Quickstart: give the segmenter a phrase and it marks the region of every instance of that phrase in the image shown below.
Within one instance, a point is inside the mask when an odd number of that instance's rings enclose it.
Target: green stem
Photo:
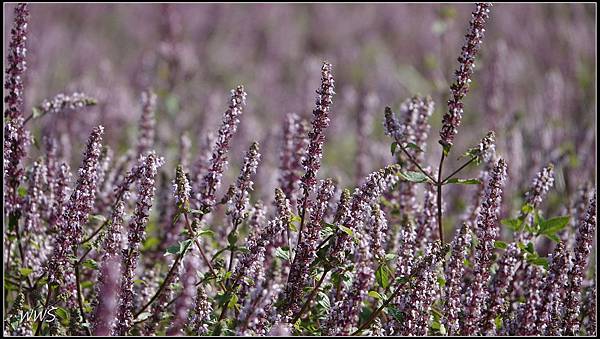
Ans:
[[[326,269],[323,273],[320,279],[317,284],[314,288],[301,309],[298,313],[293,319],[291,323],[294,324],[300,319],[302,315],[308,307],[312,301],[314,297],[318,291],[325,278],[329,272],[329,269]]]
[[[472,157],[472,158],[456,170],[449,175],[444,179],[442,180],[442,184],[446,183],[446,182],[463,169],[473,162],[478,157]]]
[[[83,321],[85,323],[87,322],[86,319],[84,311],[83,302],[83,298],[81,290],[80,277],[79,270],[79,266],[77,263],[74,265],[77,291],[77,297],[79,308],[80,313]],[[88,335],[89,336],[93,335],[92,334],[89,327],[86,327],[86,331]]]
[[[48,291],[46,297],[46,299],[42,313],[43,314],[45,314],[46,309],[48,308],[51,296],[52,289],[50,284],[47,284]],[[40,318],[38,322],[36,330],[34,336],[38,336],[41,330],[43,323],[43,318]]]
[[[82,241],[81,244],[84,244],[92,240],[108,223],[108,219],[104,221],[102,225],[95,230],[94,231],[90,236]]]
[[[408,278],[406,281],[402,283],[398,286],[396,288],[390,297],[386,300],[383,303],[379,308],[372,313],[371,314],[367,321],[360,326],[359,327],[356,331],[351,334],[353,336],[357,335],[364,330],[369,327],[372,323],[386,306],[389,305],[390,302],[395,299],[401,290],[401,287],[408,282]]]
[[[442,150],[442,153],[438,170],[437,191],[437,210],[438,228],[440,240],[443,246],[444,242],[443,234],[442,211],[442,173],[443,163],[445,158],[445,154]]]
[[[408,158],[417,168],[423,174],[428,178],[430,179],[432,183],[437,183],[438,181],[434,178],[422,168],[418,162],[408,151],[401,143],[399,140],[396,140],[397,145],[398,145]]]

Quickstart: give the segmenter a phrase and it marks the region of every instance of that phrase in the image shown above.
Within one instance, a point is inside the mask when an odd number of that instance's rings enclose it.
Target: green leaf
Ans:
[[[40,279],[37,284],[37,286],[43,286],[47,284],[48,280],[48,279],[49,278],[45,277],[41,279]]]
[[[93,259],[86,259],[86,260],[82,262],[82,265],[87,268],[96,270],[99,268],[97,262]]]
[[[437,281],[439,285],[439,286],[443,288],[445,286],[446,282],[446,280],[444,278],[440,277],[439,278],[438,276]]]
[[[179,255],[183,253],[188,248],[192,241],[191,239],[187,239],[169,247],[167,249],[165,256],[171,254]]]
[[[198,236],[203,237],[209,237],[213,238],[215,236],[215,232],[211,230],[207,229],[205,230],[200,230],[197,234]]]
[[[435,330],[439,330],[440,329],[440,325],[442,325],[437,321],[433,321],[431,325],[431,328]]]
[[[232,294],[232,295],[228,302],[227,307],[228,308],[234,308],[237,303],[238,299],[238,298],[236,294]]]
[[[200,216],[204,215],[205,213],[204,211],[197,209],[190,209],[189,212],[190,214]]]
[[[317,304],[327,310],[331,308],[331,304],[328,295],[323,292],[319,291],[317,294]]]
[[[397,256],[396,254],[392,253],[387,253],[385,256],[385,260],[387,261],[391,261],[395,259]]]
[[[275,256],[280,259],[284,261],[290,261],[290,254],[289,247],[288,249],[286,245],[285,247],[278,247],[275,251]]]
[[[28,268],[19,268],[19,271],[22,276],[25,277],[29,276],[33,271],[33,269],[26,267]]]
[[[301,222],[302,220],[302,218],[298,215],[293,214],[290,220],[290,222]]]
[[[518,243],[517,245],[520,249],[525,251],[531,254],[535,254],[535,250],[533,245],[534,244],[530,242],[526,245],[525,245],[522,243]]]
[[[290,221],[289,226],[290,231],[294,232],[298,232],[298,228],[297,228],[295,223],[291,222]]]
[[[557,235],[553,234],[546,234],[542,235],[553,241],[557,243],[559,243],[561,240]]]
[[[231,232],[228,236],[228,242],[230,246],[235,246],[237,242],[238,238],[238,236],[237,232]]]
[[[505,242],[501,241],[495,241],[494,243],[494,247],[496,248],[505,250],[508,246],[509,245]]]
[[[375,291],[369,291],[368,294],[370,297],[376,298],[374,299],[384,300],[384,299],[379,292]]]
[[[302,319],[298,319],[293,325],[294,329],[298,330],[296,331],[301,331],[301,326],[300,328],[301,320]]]
[[[539,227],[540,226],[539,234],[546,235],[553,235],[557,232],[563,229],[569,222],[571,216],[562,216],[540,221]]]
[[[133,279],[134,284],[139,285],[143,285],[147,286],[148,284],[145,280],[139,279],[135,279],[134,281]]]
[[[410,142],[406,144],[405,147],[413,149],[417,151],[418,152],[423,153],[424,151],[417,145],[414,143]]]
[[[23,198],[27,196],[27,188],[23,186],[19,186],[17,189],[17,193],[19,196],[19,197]]]
[[[401,323],[403,322],[404,315],[400,310],[393,306],[388,306],[387,308],[388,314],[389,314],[397,321]]]
[[[150,312],[141,312],[143,313],[139,314],[135,321],[137,322],[146,320],[147,319],[151,316],[152,316],[152,313]]]
[[[106,221],[108,219],[102,215],[90,215],[89,218],[90,222],[102,223]]]
[[[390,269],[387,265],[388,264],[380,264],[375,274],[377,283],[384,289],[386,289],[390,284],[390,278],[392,273]]]
[[[353,230],[345,226],[342,225],[338,226],[340,230],[341,230],[347,234],[352,237],[354,236],[354,234]]]
[[[150,237],[144,242],[142,250],[145,251],[151,250],[153,249],[160,244],[161,240],[157,237]]]
[[[69,317],[68,314],[68,313],[64,308],[60,307],[56,307],[54,311],[54,314],[62,321],[67,321]]]
[[[496,329],[500,329],[502,326],[502,318],[499,314],[495,319],[495,323]]]
[[[520,227],[521,221],[518,219],[502,219],[501,222],[501,224],[507,226],[511,231],[515,231],[520,229]]]
[[[452,146],[448,144],[449,145],[442,145],[443,147],[443,154],[446,156],[448,156],[450,150]]]
[[[396,153],[396,150],[398,146],[398,143],[397,142],[393,142],[391,145],[390,149],[392,156]]]
[[[399,174],[400,178],[406,181],[408,181],[418,183],[426,182],[428,181],[428,177],[424,174],[420,172],[412,171],[407,171],[405,172],[400,172]]]
[[[532,264],[545,267],[547,270],[549,263],[549,262],[547,258],[537,256],[538,255],[533,256],[528,256],[526,261]]]
[[[458,184],[481,184],[481,181],[478,179],[464,179],[456,178],[452,178],[448,180],[447,183]]]
[[[528,214],[534,211],[534,206],[528,203],[527,203],[522,206],[521,210],[524,214]]]
[[[32,118],[35,119],[42,116],[44,113],[45,112],[38,107],[33,107],[32,110]]]

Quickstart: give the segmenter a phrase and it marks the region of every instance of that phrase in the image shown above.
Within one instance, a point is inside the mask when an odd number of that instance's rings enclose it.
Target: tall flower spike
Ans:
[[[153,147],[155,134],[155,126],[156,94],[150,90],[142,92],[141,96],[142,106],[142,113],[139,122],[139,132],[137,143],[137,157],[142,156]]]
[[[531,336],[537,333],[536,323],[542,300],[541,290],[542,286],[542,267],[535,265],[528,265],[526,271],[526,276],[525,280],[528,284],[525,295],[526,302],[522,304],[518,311],[516,326],[516,335],[525,336]]]
[[[166,334],[170,336],[183,334],[182,330],[186,324],[188,319],[188,313],[193,303],[196,292],[196,288],[195,286],[197,273],[199,266],[198,259],[193,252],[187,258],[184,264],[185,273],[181,276],[182,284],[182,289],[181,293],[177,299],[175,307],[175,313],[171,325]]]
[[[423,206],[419,212],[416,219],[416,236],[419,243],[417,248],[424,250],[428,243],[430,243],[436,236],[435,228],[437,224],[437,214],[435,186],[433,185],[427,184],[424,194],[424,199]]]
[[[538,208],[542,201],[545,196],[553,185],[554,181],[554,168],[553,164],[549,164],[541,170],[536,176],[533,181],[530,190],[526,194],[526,199],[527,203],[531,204],[534,208]]]
[[[202,336],[208,333],[208,322],[210,318],[212,311],[212,305],[208,299],[203,286],[199,285],[196,292],[196,296],[194,310],[190,318],[190,322],[192,331],[195,335]]]
[[[494,244],[499,235],[499,215],[503,189],[506,179],[507,165],[503,159],[499,159],[491,173],[482,205],[477,218],[476,224],[478,239],[478,243],[475,249],[474,265],[474,277],[469,289],[469,293],[467,297],[465,322],[461,334],[466,335],[474,335],[480,333],[479,323],[481,319],[483,310],[482,305],[486,304],[488,300],[489,294],[486,288],[490,277],[489,269],[492,263],[492,257],[494,253]]]
[[[117,252],[117,256],[109,257],[102,265],[100,271],[98,290],[98,304],[95,309],[93,317],[93,328],[92,333],[96,336],[109,336],[117,312],[118,302],[118,289],[120,270],[120,258]]]
[[[298,247],[298,251],[294,258],[291,268],[286,288],[286,299],[289,308],[295,315],[299,310],[299,303],[301,300],[305,286],[309,276],[309,266],[316,257],[316,253],[318,244],[321,227],[328,204],[333,195],[334,189],[333,181],[328,179],[323,181],[310,212],[310,220],[302,231],[304,233],[303,240]]]
[[[325,131],[329,125],[330,121],[329,115],[332,103],[334,92],[334,82],[332,71],[332,66],[329,62],[324,62],[321,71],[321,85],[317,92],[316,106],[313,112],[312,130],[309,134],[309,144],[306,158],[303,162],[305,173],[302,179],[302,184],[304,189],[303,206],[308,198],[308,195],[317,183],[316,175],[320,168],[323,150],[323,146],[325,139]]]
[[[432,264],[418,271],[407,297],[407,302],[404,311],[405,316],[400,327],[400,335],[423,336],[427,335],[429,324],[429,319],[432,305],[436,298],[437,292],[439,289],[439,285],[437,281],[437,271],[442,260],[442,250],[440,242],[437,241],[428,245],[425,251],[425,258],[433,258]]]
[[[141,167],[140,178],[138,182],[138,190],[136,206],[134,213],[129,226],[128,239],[128,248],[123,251],[123,268],[120,289],[120,303],[113,335],[125,335],[133,324],[133,312],[134,300],[133,282],[140,253],[139,247],[145,238],[145,231],[155,190],[155,178],[158,169],[163,163],[162,158],[157,158],[154,152],[149,152],[145,158],[144,163]]]
[[[31,139],[29,132],[24,127],[24,78],[26,67],[26,53],[27,29],[29,18],[29,9],[27,4],[17,4],[14,11],[14,22],[11,31],[11,39],[8,47],[4,86],[6,90],[6,94],[4,98],[5,108],[4,115],[5,119],[3,147],[5,188],[4,192],[5,210],[7,214],[15,212],[21,208],[21,200],[16,192],[23,178],[24,171],[21,166],[21,161],[25,158]]]
[[[451,254],[445,272],[446,283],[445,288],[446,291],[444,304],[446,308],[445,313],[445,324],[449,335],[456,335],[459,330],[459,317],[462,306],[462,291],[464,272],[464,261],[468,253],[468,249],[471,243],[471,234],[467,223],[463,223],[462,227],[458,229],[454,238],[451,244]]]
[[[596,191],[594,191],[588,205],[584,218],[580,221],[575,244],[572,266],[569,276],[570,280],[566,291],[567,295],[565,299],[565,312],[563,320],[564,335],[579,335],[580,320],[579,316],[581,304],[581,288],[587,267],[587,258],[589,257],[596,228],[597,223],[596,208]]]
[[[346,297],[335,305],[329,315],[326,326],[328,335],[349,335],[353,327],[357,325],[361,308],[361,304],[363,300],[367,295],[369,288],[373,284],[374,273],[371,265],[372,255],[370,251],[370,240],[368,235],[363,233],[359,242],[357,250],[355,254],[355,275],[351,286],[346,291]]]
[[[440,143],[445,147],[451,147],[458,128],[461,122],[463,111],[463,98],[468,92],[475,65],[475,60],[484,36],[486,22],[491,5],[491,3],[477,3],[475,11],[472,12],[472,17],[470,24],[469,31],[465,37],[466,41],[462,48],[462,52],[458,59],[459,66],[455,73],[456,78],[454,83],[450,86],[451,92],[451,97],[448,102],[448,111],[443,117],[443,125],[440,132]]]
[[[559,335],[559,329],[562,312],[564,308],[563,302],[565,294],[565,289],[568,283],[569,255],[565,242],[559,242],[551,256],[551,261],[548,273],[544,280],[542,291],[542,300],[540,309],[540,313],[537,319],[538,323],[536,327],[539,335],[550,335],[554,336]]]
[[[308,146],[307,128],[302,119],[296,113],[289,113],[285,119],[283,129],[283,146],[280,153],[279,182],[280,187],[294,208],[296,202],[301,176],[302,164],[306,157],[306,149]]]
[[[214,133],[208,132],[200,139],[198,146],[197,156],[190,171],[190,175],[192,187],[192,197],[194,205],[194,208],[199,209],[199,201],[201,189],[203,182],[203,178],[210,169],[212,152],[211,146],[214,141]]]
[[[104,251],[101,256],[100,261],[100,273],[96,287],[96,299],[95,303],[97,312],[100,312],[98,308],[103,301],[103,289],[108,288],[106,285],[118,285],[118,280],[115,282],[111,281],[112,278],[105,274],[111,274],[110,269],[105,266],[113,266],[115,270],[120,273],[121,262],[113,260],[116,258],[120,259],[122,239],[122,231],[125,213],[125,202],[119,199],[116,203],[113,209],[112,214],[103,238],[101,247]],[[98,322],[103,321],[100,319],[95,319],[97,326],[104,326]],[[110,329],[112,326],[108,326]]]
[[[503,315],[506,311],[508,293],[512,283],[519,264],[522,260],[522,255],[520,250],[515,243],[511,243],[505,251],[498,263],[498,268],[492,280],[489,290],[489,305],[485,311],[481,324],[485,335],[495,335],[497,317]]]
[[[191,189],[186,173],[184,171],[183,167],[180,163],[176,169],[176,176],[173,182],[173,193],[178,208],[186,208],[189,201]]]
[[[23,117],[23,109],[24,101],[23,97],[24,87],[24,74],[27,68],[26,58],[27,50],[26,46],[29,17],[29,11],[28,4],[24,3],[16,4],[14,11],[14,18],[13,27],[11,30],[11,38],[7,54],[7,60],[5,72],[6,76],[4,85],[7,93],[4,99],[6,106],[4,117],[12,120],[18,117]]]
[[[582,316],[584,320],[585,318],[584,325],[587,335],[594,336],[596,335],[596,325],[597,327],[596,321],[597,311],[596,306],[597,300],[596,296],[597,292],[596,280],[594,279],[593,285],[589,287],[586,306],[584,310]]]
[[[385,214],[378,204],[373,204],[371,208],[371,224],[370,228],[371,240],[371,251],[375,259],[379,261],[384,260],[385,254],[385,244],[387,241],[386,236],[388,227],[386,218]]]
[[[533,180],[531,186],[525,195],[525,199],[526,203],[530,204],[534,209],[539,207],[544,198],[554,183],[554,168],[553,164],[549,164],[539,172]],[[532,235],[523,230],[517,234],[517,239],[522,242],[526,242],[532,240]],[[533,217],[531,214],[526,221],[527,223],[531,223]],[[523,211],[519,217],[524,217]]]
[[[246,216],[246,211],[249,204],[249,192],[253,190],[254,182],[251,180],[256,173],[261,157],[259,150],[259,146],[258,142],[253,142],[246,153],[240,173],[235,184],[233,197],[229,201],[227,212],[233,229],[236,229]]]
[[[53,231],[58,231],[59,227],[62,223],[61,218],[66,215],[67,202],[69,198],[71,175],[69,165],[63,162],[59,167],[55,177],[53,177],[51,183],[52,187],[52,193],[53,197],[51,203],[49,221],[49,228]]]
[[[83,234],[83,226],[87,223],[89,214],[93,207],[95,200],[97,177],[97,170],[102,144],[101,146],[102,136],[105,129],[101,126],[97,126],[90,135],[84,155],[82,164],[79,170],[79,177],[75,188],[71,195],[67,204],[64,210],[64,214],[58,218],[58,223],[59,232],[55,240],[53,253],[48,263],[47,269],[49,280],[56,282],[62,271],[62,266],[68,262],[68,255],[71,250],[71,246],[79,243]]]
[[[369,214],[370,210],[370,206],[388,187],[392,186],[397,179],[397,174],[399,169],[399,165],[391,165],[369,174],[360,188],[356,189],[351,199],[348,212],[343,213],[343,217],[338,222],[354,231],[360,226]],[[328,257],[333,265],[343,263],[346,252],[352,249],[352,244],[350,235],[345,232],[338,232],[333,244],[329,249]]]
[[[41,159],[33,163],[29,177],[29,182],[27,195],[24,204],[24,221],[25,219],[23,230],[25,232],[33,232],[38,233],[42,231],[41,226],[41,219],[43,214],[43,210],[47,207],[45,203],[46,199],[44,192],[44,188],[47,184],[47,168]]]
[[[230,143],[237,130],[237,127],[240,121],[239,119],[243,112],[243,109],[246,103],[246,93],[243,86],[238,86],[235,90],[231,90],[231,96],[229,108],[224,114],[222,124],[218,133],[218,137],[214,146],[210,166],[201,183],[200,190],[198,193],[200,208],[206,212],[210,210],[215,203],[215,198],[216,190],[219,188],[224,170],[228,163],[228,153],[231,147]]]
[[[75,92],[70,95],[66,95],[62,93],[58,94],[51,99],[44,99],[41,104],[34,109],[34,117],[49,114],[57,114],[66,111],[74,111],[85,107],[97,105],[97,100],[83,93]]]

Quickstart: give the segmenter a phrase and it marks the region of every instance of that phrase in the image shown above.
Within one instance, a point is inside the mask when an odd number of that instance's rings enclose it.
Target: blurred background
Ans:
[[[263,158],[254,197],[270,201],[275,184],[284,114],[294,112],[310,120],[320,77],[320,64],[325,59],[334,65],[336,93],[320,177],[332,176],[345,186],[354,186],[363,175],[394,161],[389,151],[392,140],[383,134],[383,109],[389,105],[397,112],[402,101],[415,94],[430,95],[436,103],[426,161],[435,167],[439,158],[438,133],[460,51],[474,4],[198,4],[172,5],[150,4],[31,4],[31,12],[26,99],[27,110],[58,93],[83,92],[98,99],[99,105],[80,113],[46,116],[33,122],[34,134],[38,139],[47,132],[63,138],[64,153],[72,158],[72,168],[77,168],[83,145],[93,126],[102,123],[106,128],[106,142],[119,156],[132,146],[141,110],[140,91],[151,86],[158,94],[157,149],[167,160],[166,170],[175,169],[181,136],[186,133],[191,141],[191,159],[196,157],[207,131],[216,132],[228,103],[229,89],[243,83],[249,96],[230,158],[229,178],[235,178],[244,152],[253,140],[261,141]],[[492,128],[497,134],[497,153],[509,161],[509,192],[504,215],[511,214],[536,172],[549,162],[555,163],[557,180],[547,204],[548,210],[562,210],[584,182],[595,183],[596,161],[596,4],[495,4],[492,11],[470,91],[465,100],[465,113],[447,169],[458,166],[457,157],[476,143]],[[468,201],[463,193],[471,187],[461,186],[446,190],[447,209],[460,211]],[[14,5],[4,5],[4,48],[6,52]],[[462,176],[477,176],[475,168]]]

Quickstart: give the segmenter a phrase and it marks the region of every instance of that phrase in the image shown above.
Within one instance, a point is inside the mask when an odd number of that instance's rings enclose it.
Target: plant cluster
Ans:
[[[480,49],[493,8],[490,3],[478,3],[473,10],[439,133],[440,157],[436,164],[428,163],[428,139],[434,106],[433,98],[415,95],[405,100],[397,113],[390,107],[381,110],[381,121],[391,142],[392,163],[363,177],[355,187],[342,187],[337,179],[323,177],[323,153],[335,108],[336,88],[335,67],[323,61],[311,122],[288,113],[283,124],[278,169],[272,172],[278,184],[267,202],[253,197],[257,173],[263,169],[262,145],[255,141],[246,146],[237,178],[230,180],[227,175],[234,139],[252,97],[241,84],[231,90],[217,133],[208,137],[194,158],[190,158],[190,141],[183,135],[176,164],[172,169],[156,147],[158,95],[149,88],[143,92],[137,141],[118,159],[107,145],[102,124],[91,129],[77,171],[73,170],[55,138],[47,137],[41,145],[32,135],[30,125],[57,114],[77,114],[102,102],[82,93],[60,94],[35,106],[31,115],[24,109],[29,13],[28,4],[16,4],[6,64],[4,130],[4,335],[563,335],[596,335],[596,287],[592,249],[597,224],[595,188],[583,187],[576,202],[560,215],[546,215],[542,206],[555,182],[555,165],[545,164],[525,189],[522,203],[513,215],[503,219],[504,194],[511,181],[511,164],[495,148],[499,132],[482,133],[480,142],[460,155],[461,165],[450,169],[448,159],[456,156],[456,142]],[[464,215],[449,219],[446,206],[456,185],[475,187],[474,199]],[[481,174],[476,178],[464,178],[464,169],[478,167]],[[42,150],[39,159],[27,159],[31,147]],[[542,242],[552,249],[547,257],[540,249]],[[456,232],[447,239],[448,222]],[[162,46],[171,51],[175,42]]]

